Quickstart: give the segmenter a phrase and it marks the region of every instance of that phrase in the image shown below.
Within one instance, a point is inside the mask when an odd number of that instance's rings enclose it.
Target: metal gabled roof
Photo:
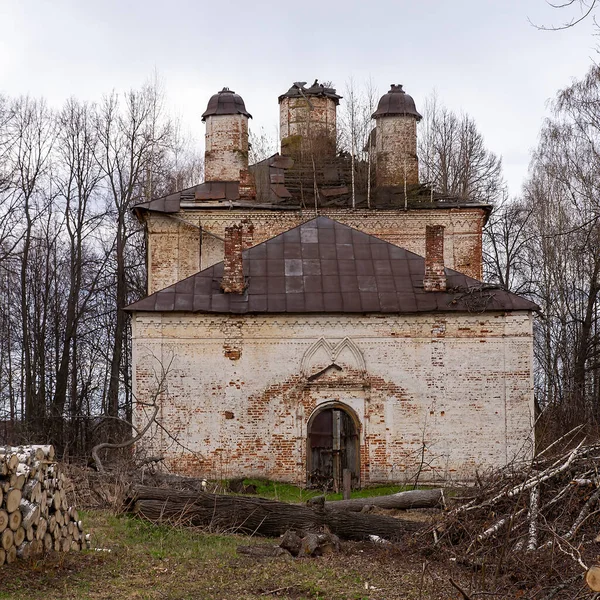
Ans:
[[[244,294],[223,293],[220,288],[223,266],[221,262],[130,305],[127,311],[160,312],[190,312],[227,314],[322,313],[398,313],[520,311],[539,310],[534,303],[503,289],[487,285],[451,269],[446,269],[448,288],[446,292],[427,292],[422,288],[426,262],[423,257],[328,218],[320,216],[243,252],[244,268],[247,284]]]

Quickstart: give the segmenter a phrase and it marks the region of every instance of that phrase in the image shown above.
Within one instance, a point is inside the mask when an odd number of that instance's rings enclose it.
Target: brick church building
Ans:
[[[354,485],[411,481],[419,471],[421,481],[468,479],[481,467],[498,466],[533,452],[532,324],[536,305],[507,291],[482,284],[482,230],[492,206],[443,196],[418,181],[417,124],[421,117],[411,96],[396,84],[379,100],[369,146],[369,182],[352,186],[351,159],[336,149],[336,111],[341,98],[335,90],[315,83],[310,87],[297,83],[279,97],[281,152],[254,165],[248,165],[248,112],[241,96],[226,88],[211,97],[202,118],[206,125],[205,183],[137,206],[134,211],[147,230],[148,296],[130,306],[133,336],[133,384],[137,424],[143,424],[163,373],[157,426],[145,437],[142,446],[176,472],[213,478],[261,477],[301,484],[336,485],[345,469],[351,470]]]

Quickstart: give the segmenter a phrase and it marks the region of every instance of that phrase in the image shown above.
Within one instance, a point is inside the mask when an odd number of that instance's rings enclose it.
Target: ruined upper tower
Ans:
[[[312,86],[305,88],[305,82],[297,82],[284,94],[279,96],[281,155],[296,156],[308,153],[324,157],[335,156],[336,144],[336,112],[341,96],[337,95],[336,90],[319,83],[316,79]]]
[[[376,122],[375,149],[376,171],[377,186],[394,186],[415,185],[419,183],[417,149],[417,138],[416,127],[422,116],[418,113],[413,98],[404,92],[401,85],[392,84],[389,92],[382,96],[373,117]]]
[[[220,181],[245,181],[248,176],[248,119],[252,117],[247,111],[242,97],[225,86],[221,91],[211,97],[206,110],[201,117],[206,124],[205,145],[205,181],[209,182]]]

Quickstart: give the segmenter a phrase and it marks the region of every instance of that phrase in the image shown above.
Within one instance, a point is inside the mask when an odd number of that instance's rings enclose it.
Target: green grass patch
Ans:
[[[274,482],[274,481],[258,479],[244,479],[244,485],[255,485],[259,496],[284,502],[298,503],[305,502],[313,497],[323,495],[323,491],[311,489],[306,489],[291,484]],[[403,486],[395,484],[396,485],[384,485],[374,486],[352,491],[351,498],[362,498],[393,494],[400,492],[414,489],[413,486]],[[335,493],[331,492],[324,495],[328,501],[341,500],[343,496],[342,493]]]

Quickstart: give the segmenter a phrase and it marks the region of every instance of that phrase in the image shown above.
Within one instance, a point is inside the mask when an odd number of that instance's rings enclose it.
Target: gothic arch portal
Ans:
[[[307,484],[310,486],[342,489],[343,473],[345,469],[349,469],[352,476],[352,488],[360,487],[360,422],[356,413],[351,407],[341,402],[331,402],[320,406],[311,415],[307,424]]]

